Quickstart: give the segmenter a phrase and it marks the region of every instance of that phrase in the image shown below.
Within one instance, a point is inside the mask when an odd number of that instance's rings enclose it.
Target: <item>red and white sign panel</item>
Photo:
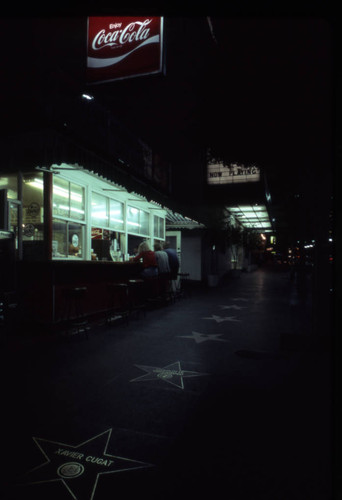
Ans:
[[[87,83],[98,83],[162,72],[163,34],[163,18],[147,16],[143,17],[88,17],[87,59]]]

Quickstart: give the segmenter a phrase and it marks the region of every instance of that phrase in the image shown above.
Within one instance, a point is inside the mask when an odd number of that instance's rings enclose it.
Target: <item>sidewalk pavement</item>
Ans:
[[[153,499],[196,498],[198,494],[233,500],[327,500],[331,498],[332,448],[332,398],[331,357],[329,351],[291,348],[281,339],[302,332],[310,336],[312,315],[310,295],[300,302],[295,300],[295,286],[287,274],[261,269],[215,288],[196,288],[192,294],[166,307],[149,311],[145,318],[132,319],[128,325],[93,326],[87,338],[26,343],[6,350],[2,364],[5,386],[3,402],[5,446],[2,453],[5,460],[5,499],[14,500],[28,498],[45,499],[109,500],[116,497],[135,498],[138,494]]]

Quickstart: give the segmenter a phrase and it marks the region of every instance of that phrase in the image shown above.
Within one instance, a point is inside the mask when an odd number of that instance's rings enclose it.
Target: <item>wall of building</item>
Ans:
[[[224,250],[217,247],[213,250],[211,246],[204,244],[202,251],[202,274],[203,280],[207,282],[209,275],[217,275],[220,281],[224,276],[229,274],[234,267],[233,262],[235,255],[232,254],[231,247],[228,247]],[[238,259],[236,269],[241,270],[251,270],[248,266],[248,260],[246,257],[243,247],[239,245],[237,255]]]
[[[190,274],[189,279],[199,281],[201,281],[202,277],[202,264],[201,266],[202,259],[202,255],[201,248],[202,244],[200,235],[194,235],[185,231],[182,231],[181,252],[181,272]]]

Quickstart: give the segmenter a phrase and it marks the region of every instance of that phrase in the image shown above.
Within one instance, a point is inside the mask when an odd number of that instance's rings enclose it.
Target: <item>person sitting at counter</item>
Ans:
[[[156,259],[155,252],[150,249],[149,243],[145,241],[140,243],[138,247],[138,254],[130,259],[131,261],[136,262],[140,261],[142,259],[143,270],[141,276],[147,278],[157,276],[158,274],[157,260]]]
[[[170,273],[169,260],[168,254],[164,251],[162,245],[158,242],[157,241],[154,245],[154,249],[158,267],[159,275],[165,275]]]
[[[168,254],[164,251],[162,245],[158,242],[154,243],[154,248],[158,267],[159,279],[159,291],[162,295],[168,290],[168,286],[170,275],[170,271]]]
[[[163,246],[163,249],[165,253],[167,253],[169,261],[170,270],[171,274],[171,278],[172,280],[176,280],[180,265],[178,256],[176,250],[170,247],[170,242],[166,241]]]

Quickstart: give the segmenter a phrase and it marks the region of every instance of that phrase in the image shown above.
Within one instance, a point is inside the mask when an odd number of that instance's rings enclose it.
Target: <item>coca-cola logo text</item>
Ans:
[[[99,50],[106,47],[111,47],[113,48],[119,45],[123,45],[127,43],[137,42],[147,40],[150,34],[150,28],[147,27],[151,23],[151,19],[147,19],[144,21],[138,21],[132,22],[122,29],[114,29],[122,27],[122,23],[109,24],[109,29],[113,30],[106,33],[106,29],[101,29],[94,37],[92,43],[92,50]]]
[[[134,17],[129,16],[115,17],[96,17],[88,17],[87,52],[87,83],[97,83],[142,75],[157,73],[161,72],[163,67],[163,17],[148,16]]]

